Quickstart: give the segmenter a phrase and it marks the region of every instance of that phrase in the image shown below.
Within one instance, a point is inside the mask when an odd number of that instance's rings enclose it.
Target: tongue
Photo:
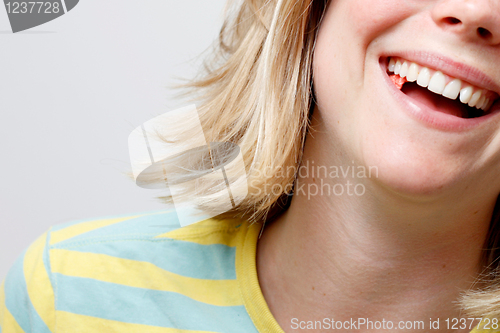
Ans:
[[[430,108],[434,110],[459,117],[463,118],[467,118],[467,106],[464,104],[456,100],[452,100],[442,96],[434,93],[425,88],[423,88],[416,84],[407,82],[402,88],[402,91],[408,96],[416,100]]]

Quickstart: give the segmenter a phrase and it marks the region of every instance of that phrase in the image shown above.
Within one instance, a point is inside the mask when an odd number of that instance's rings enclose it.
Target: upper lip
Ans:
[[[386,57],[399,57],[426,67],[440,71],[447,75],[461,80],[471,84],[479,88],[492,91],[499,95],[500,95],[500,87],[495,80],[477,68],[452,59],[443,55],[430,52],[412,51],[403,51],[387,54]]]

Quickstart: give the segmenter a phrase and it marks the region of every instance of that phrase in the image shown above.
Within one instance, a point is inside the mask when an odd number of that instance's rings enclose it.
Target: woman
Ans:
[[[45,253],[51,263],[45,280],[48,301],[56,294],[55,307],[44,306],[40,293],[26,298],[31,318],[39,315],[50,331],[129,331],[291,332],[296,330],[389,331],[413,330],[443,332],[499,332],[498,254],[500,130],[500,63],[500,3],[489,0],[397,0],[267,1],[247,0],[228,18],[222,30],[213,68],[191,86],[202,93],[200,116],[207,142],[233,142],[240,147],[247,168],[248,194],[236,208],[213,219],[163,233],[151,233],[150,237],[169,239],[168,262],[162,268],[172,274],[161,275],[147,264],[156,260],[139,256],[145,248],[113,245],[114,254],[99,258],[98,275],[87,262],[97,252],[95,243],[106,241],[113,233],[103,233],[64,245],[67,241],[103,226],[90,222],[76,229],[61,228],[47,251],[47,235],[30,253]],[[102,301],[93,303],[81,296],[95,288],[88,279],[141,289],[132,301],[113,289]],[[3,332],[28,322],[7,295],[15,286],[6,287]],[[216,210],[224,193],[213,179],[201,184],[210,194],[201,206],[208,212]],[[71,277],[86,277],[79,286],[57,288],[57,281],[66,281]],[[170,285],[169,303],[155,291]],[[140,234],[136,225],[124,227],[115,221],[105,223]],[[208,268],[202,265],[201,252],[206,260],[221,266]],[[112,312],[101,304],[117,304],[121,311]],[[37,282],[26,278],[27,289],[36,289]],[[138,271],[146,267],[157,273],[140,275]],[[91,243],[92,249],[74,251]],[[195,280],[197,290],[186,290]]]

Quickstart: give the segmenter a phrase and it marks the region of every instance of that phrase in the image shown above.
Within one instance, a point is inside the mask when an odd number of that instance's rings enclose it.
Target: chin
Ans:
[[[386,151],[381,151],[371,150],[372,154],[365,154],[364,158],[364,164],[371,166],[376,166],[378,171],[378,176],[374,179],[376,184],[399,195],[418,200],[430,200],[457,193],[457,189],[461,182],[466,182],[465,173],[459,162],[452,159],[446,159],[441,156],[435,156],[431,153],[424,154],[418,149],[410,150],[408,149],[401,151],[396,147],[391,147],[386,145]]]
[[[420,200],[429,200],[445,196],[456,183],[447,179],[436,179],[434,175],[430,175],[420,170],[410,174],[402,172],[397,173],[391,172],[392,168],[388,168],[388,172],[384,173],[381,169],[377,180],[382,186],[402,196]]]

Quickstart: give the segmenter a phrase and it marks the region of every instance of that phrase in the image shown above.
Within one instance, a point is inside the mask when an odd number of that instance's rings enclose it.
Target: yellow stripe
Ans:
[[[2,283],[0,286],[0,327],[3,327],[4,325],[5,307],[5,296],[4,289],[5,281],[2,281]]]
[[[43,257],[47,234],[47,232],[41,236],[28,248],[24,258],[24,274],[27,286],[28,295],[35,309],[50,330],[54,333],[55,322],[54,295],[51,283],[43,262]]]
[[[240,229],[234,228],[241,223],[241,221],[235,220],[228,220],[220,221],[213,219],[208,219],[203,221],[193,224],[156,236],[155,238],[169,238],[179,240],[194,242],[203,245],[221,244],[233,247],[237,245],[234,233]]]
[[[0,327],[3,327],[4,318],[5,306],[5,298],[4,287],[5,281],[2,281],[2,283],[0,286]]]
[[[0,328],[2,329],[2,333],[25,333],[12,315],[8,310],[5,305],[5,297],[4,288],[5,280],[0,287]]]
[[[241,227],[245,227],[238,236],[238,241],[241,243],[237,246],[236,255],[236,267],[237,279],[240,284],[240,288],[246,309],[255,326],[259,332],[274,333],[284,333],[283,329],[281,328],[272,314],[261,291],[257,274],[256,263],[256,250],[259,233],[261,228],[261,224],[251,224],[249,228],[246,227],[250,224],[246,223]]]
[[[187,277],[164,270],[150,263],[146,262],[118,258],[102,254],[84,253],[61,249],[50,249],[51,259],[51,267],[53,272],[76,277],[82,277],[134,287],[165,291],[175,292],[205,303],[220,306],[228,306],[243,305],[238,289],[237,280],[212,280]]]
[[[125,217],[108,219],[104,219],[86,222],[81,223],[65,228],[61,230],[51,232],[50,245],[56,244],[57,243],[85,233],[96,229],[114,224],[131,219],[139,217],[145,215],[136,215],[134,216],[129,216]]]
[[[186,330],[184,330],[173,328],[164,328],[156,326],[126,323],[122,322],[75,314],[63,311],[57,311],[57,331],[60,332],[85,333],[97,332],[114,333],[145,333],[143,332],[152,333],[215,333],[217,332]]]

